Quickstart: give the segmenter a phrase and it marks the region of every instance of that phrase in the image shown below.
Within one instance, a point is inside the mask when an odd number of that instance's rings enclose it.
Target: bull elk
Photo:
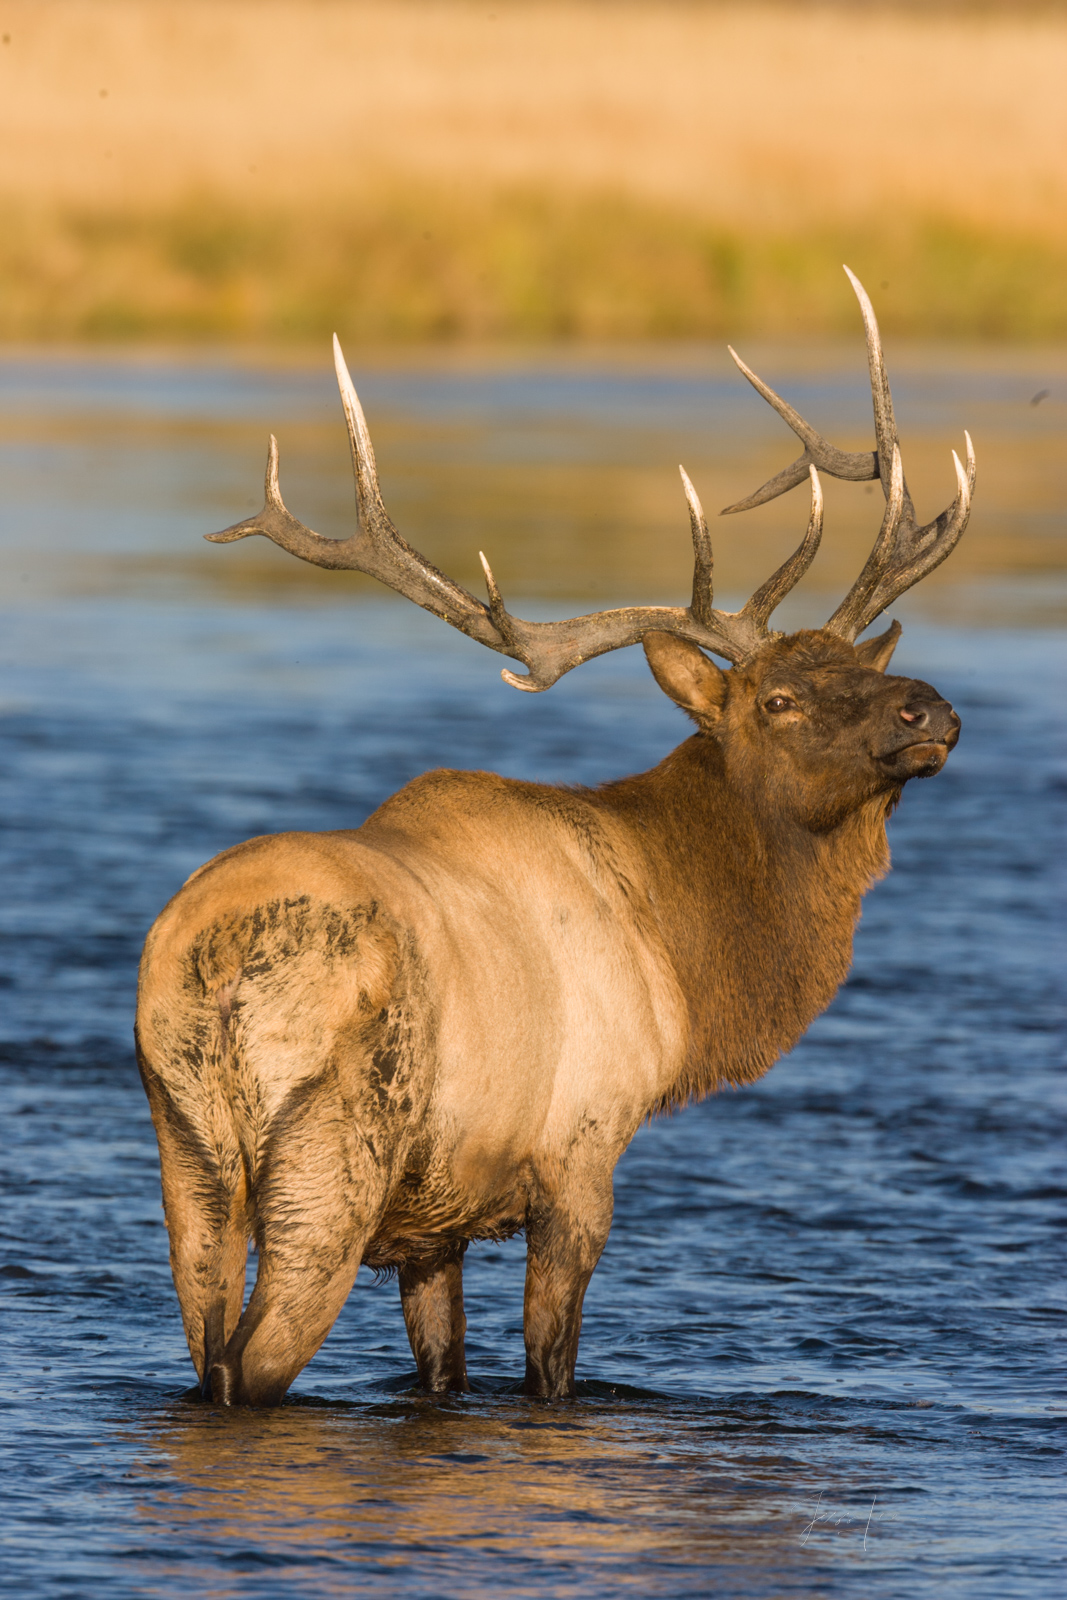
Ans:
[[[867,626],[954,549],[969,516],[975,469],[970,437],[952,506],[920,527],[905,483],[875,313],[851,272],[865,322],[877,449],[860,454],[836,450],[734,355],[737,366],[805,444],[798,460],[728,512],[744,510],[810,480],[811,514],[802,544],[735,614],[713,607],[711,543],[700,501],[683,470],[696,561],[689,606],[622,608],[555,622],[527,622],[509,612],[484,557],[488,605],[440,572],[400,537],[383,506],[366,422],[336,340],[336,368],[354,464],[359,529],[345,541],[320,537],[284,508],[271,438],[263,512],[209,538],[224,543],[260,533],[307,562],[368,573],[527,671],[502,676],[524,691],[542,691],[587,659],[641,641],[657,684],[695,722],[695,732],[653,770],[592,789],[553,787],[468,770],[428,772],[394,795],[358,829],[261,837],[233,847],[194,873],[151,928],[140,969],[138,1055],[158,1138],[172,1269],[201,1393],[220,1404],[275,1405],[320,1346],[352,1288],[360,1264],[397,1271],[403,1312],[421,1383],[428,1391],[466,1390],[462,1264],[468,1242],[526,1233],[525,1393],[546,1398],[572,1395],[583,1297],[611,1227],[613,1167],[648,1115],[762,1076],[826,1007],[847,974],[862,894],[889,866],[885,821],[909,779],[937,774],[958,739],[959,717],[932,686],[886,673],[900,626],[857,644]],[[783,635],[768,628],[772,612],[810,566],[822,535],[820,470],[848,480],[880,480],[886,512],[866,566],[824,627]],[[249,1238],[259,1247],[255,1288],[242,1312]]]

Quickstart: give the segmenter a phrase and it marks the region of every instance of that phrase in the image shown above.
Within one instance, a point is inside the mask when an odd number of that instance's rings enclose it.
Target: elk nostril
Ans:
[[[920,727],[925,727],[929,720],[927,711],[921,707],[906,707],[900,710],[901,719],[910,725]]]

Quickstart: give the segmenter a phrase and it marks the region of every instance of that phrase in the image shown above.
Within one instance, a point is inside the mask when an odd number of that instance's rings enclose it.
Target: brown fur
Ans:
[[[863,892],[889,865],[883,820],[909,777],[937,772],[957,737],[958,718],[929,685],[883,676],[896,634],[854,648],[822,630],[773,640],[746,664],[724,674],[694,646],[667,634],[649,634],[644,646],[659,684],[694,718],[698,731],[652,771],[592,790],[564,790],[477,773],[431,772],[404,788],[355,831],[252,839],[199,870],[163,912],[145,943],[138,1014],[139,1057],[159,1139],[173,1269],[191,1352],[205,1392],[221,1402],[276,1403],[328,1332],[361,1264],[398,1269],[406,1323],[424,1385],[464,1389],[462,1256],[467,1240],[527,1232],[527,1392],[572,1393],[583,1295],[610,1228],[613,1167],[648,1114],[762,1075],[798,1039],[845,979]],[[247,1237],[260,1248],[256,1288],[241,1315]]]

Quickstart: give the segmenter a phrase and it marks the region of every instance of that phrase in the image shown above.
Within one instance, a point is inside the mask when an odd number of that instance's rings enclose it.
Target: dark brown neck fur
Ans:
[[[660,932],[689,1007],[691,1034],[687,1063],[665,1101],[674,1105],[724,1085],[754,1081],[793,1045],[834,996],[850,967],[853,935],[864,891],[888,868],[884,796],[848,816],[836,828],[815,834],[790,819],[763,814],[729,781],[721,749],[713,738],[696,734],[651,771],[607,785],[588,797],[628,827],[646,860]]]

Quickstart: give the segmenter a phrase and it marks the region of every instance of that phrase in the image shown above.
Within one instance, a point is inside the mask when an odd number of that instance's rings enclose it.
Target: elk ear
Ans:
[[[863,666],[882,672],[886,670],[894,651],[902,630],[900,622],[894,620],[887,631],[880,635],[854,646],[857,658]]]
[[[685,711],[702,723],[718,721],[726,697],[727,677],[695,644],[663,631],[651,631],[644,636],[643,647],[652,672],[660,688]]]

